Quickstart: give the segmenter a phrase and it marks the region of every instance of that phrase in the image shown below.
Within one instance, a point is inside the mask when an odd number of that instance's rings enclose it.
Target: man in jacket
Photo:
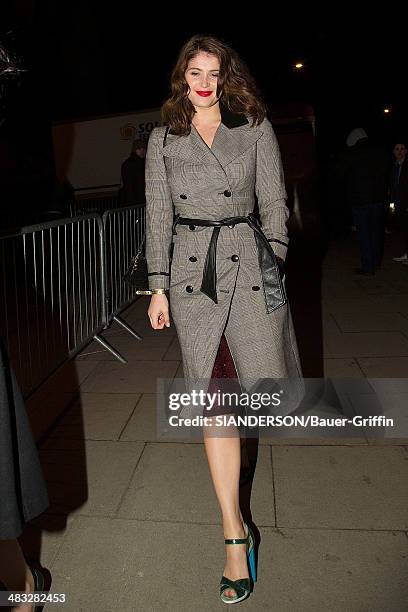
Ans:
[[[121,174],[123,186],[120,191],[119,197],[121,205],[126,205],[145,206],[145,168],[146,144],[144,140],[138,139],[133,142],[131,154],[123,163],[121,169]]]
[[[394,261],[400,262],[408,266],[408,162],[406,158],[407,150],[406,144],[402,142],[397,142],[393,149],[394,161],[392,168],[390,179],[390,201],[394,203],[396,216],[403,233],[404,247],[404,253],[399,257],[393,257]]]
[[[373,144],[369,140],[365,131],[361,128],[357,128],[351,131],[346,141],[347,149],[338,164],[338,176],[344,187],[345,196],[352,211],[353,222],[356,227],[359,241],[361,260],[361,267],[355,270],[357,274],[372,275],[381,264],[384,241],[384,206],[387,198],[388,168],[386,153],[379,147]]]

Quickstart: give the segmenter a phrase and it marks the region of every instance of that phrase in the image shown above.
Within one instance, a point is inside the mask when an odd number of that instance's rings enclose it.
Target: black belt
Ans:
[[[218,304],[216,285],[216,253],[218,237],[222,226],[234,226],[240,223],[246,223],[253,229],[258,252],[258,258],[262,279],[267,311],[269,313],[275,310],[287,302],[286,291],[280,275],[279,266],[274,252],[261,228],[255,214],[251,213],[247,216],[238,216],[226,218],[216,221],[206,219],[186,218],[176,214],[173,225],[173,234],[177,224],[184,225],[205,226],[214,227],[206,256],[200,290]]]

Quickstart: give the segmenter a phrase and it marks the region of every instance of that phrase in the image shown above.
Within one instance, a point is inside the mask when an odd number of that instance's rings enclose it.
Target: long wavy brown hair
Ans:
[[[219,77],[217,84],[217,96],[221,104],[234,113],[244,114],[252,118],[252,125],[259,125],[266,115],[266,108],[255,82],[246,65],[240,58],[237,53],[222,40],[211,36],[198,34],[189,39],[182,48],[171,75],[171,95],[164,103],[161,110],[163,122],[170,127],[173,134],[185,135],[190,133],[192,119],[195,113],[194,107],[188,97],[188,85],[185,78],[185,73],[189,63],[198,53],[203,52],[213,54],[219,59],[220,65]]]

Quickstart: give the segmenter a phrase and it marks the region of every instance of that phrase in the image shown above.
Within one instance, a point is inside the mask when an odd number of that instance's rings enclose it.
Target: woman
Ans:
[[[260,380],[293,377],[300,381],[301,373],[295,337],[278,264],[280,259],[282,271],[288,243],[286,224],[288,213],[282,168],[278,144],[251,76],[235,52],[217,38],[196,35],[182,48],[171,78],[171,95],[162,108],[165,127],[155,128],[149,140],[146,161],[146,250],[150,288],[153,292],[148,312],[152,327],[158,330],[170,325],[167,289],[181,348],[187,389],[194,389],[201,381],[211,378],[221,338],[225,338],[234,362],[241,387],[252,390]],[[248,560],[253,582],[256,577],[253,562],[253,533],[244,523],[239,506],[240,436],[210,436],[204,428],[204,440],[211,474],[222,514],[225,542],[235,546],[226,546],[227,560],[220,588],[222,601],[232,604],[248,596],[250,589]],[[298,399],[300,385],[296,385],[286,410],[292,410],[294,401]],[[253,214],[257,195],[262,230]]]

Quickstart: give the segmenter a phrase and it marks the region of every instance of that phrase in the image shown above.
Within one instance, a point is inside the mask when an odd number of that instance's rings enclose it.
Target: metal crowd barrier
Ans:
[[[122,280],[132,258],[136,253],[142,241],[145,230],[145,207],[125,207],[105,212],[102,218],[105,237],[106,292],[107,310],[113,318],[135,298],[134,290]]]
[[[6,343],[9,355],[25,397],[35,390],[62,362],[76,354],[93,338],[109,350],[123,363],[127,361],[100,335],[114,320],[140,341],[140,336],[119,317],[119,312],[135,299],[134,291],[123,283],[122,277],[138,247],[144,230],[144,210],[130,207],[107,212],[103,215],[88,215],[26,227],[12,234],[0,237],[0,335]]]
[[[98,193],[86,195],[76,193],[70,204],[70,216],[75,217],[86,214],[99,214],[101,215],[106,211],[119,208],[119,204],[118,191],[114,191],[112,192]]]
[[[16,233],[0,238],[1,284],[2,296],[0,308],[0,334],[5,340],[11,360],[15,368],[24,394],[31,392],[68,357],[81,348],[89,338],[103,327],[102,312],[100,307],[102,262],[101,239],[103,229],[100,217],[88,215],[78,219],[69,219],[26,227]]]

